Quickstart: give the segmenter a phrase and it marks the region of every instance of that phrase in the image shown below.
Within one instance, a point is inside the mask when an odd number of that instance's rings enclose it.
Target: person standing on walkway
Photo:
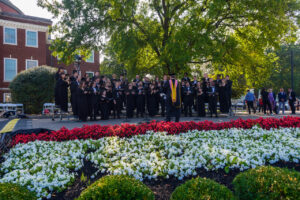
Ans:
[[[267,113],[267,107],[269,110],[271,115],[272,113],[272,109],[269,99],[269,94],[265,89],[264,87],[261,92],[262,99],[263,105],[264,114],[266,115]]]
[[[272,110],[275,114],[277,111],[277,109],[275,113],[276,104],[275,97],[275,96],[272,90],[273,89],[269,89],[268,97],[271,107]]]
[[[245,97],[245,100],[247,103],[249,115],[251,115],[251,108],[253,111],[255,115],[256,111],[254,107],[254,103],[256,99],[254,94],[249,91],[251,90],[247,90],[247,93]]]
[[[208,88],[209,104],[209,108],[211,116],[212,118],[214,113],[215,115],[216,119],[218,117],[217,112],[217,105],[218,93],[217,89],[219,88],[215,87],[215,82],[213,81],[210,82],[210,87]]]
[[[290,114],[296,114],[295,110],[295,106],[296,96],[294,91],[290,88],[289,87],[288,92],[289,103],[291,110],[292,113]]]
[[[229,75],[226,75],[225,79],[226,81],[226,88],[227,98],[228,112],[230,116],[233,114],[232,107],[231,109],[232,105],[231,99],[232,97],[232,83],[233,83],[230,79]]]
[[[181,103],[181,88],[180,83],[176,79],[175,74],[170,74],[171,78],[171,80],[169,80],[169,84],[167,88],[166,98],[167,114],[166,121],[168,122],[170,121],[172,116],[175,116],[175,122],[179,122],[180,121]]]
[[[192,87],[191,87],[189,82],[186,82],[186,87],[185,87],[183,92],[184,94],[184,100],[183,98],[184,106],[184,112],[186,118],[188,113],[189,113],[189,116],[192,117],[192,109],[194,98],[194,91]]]
[[[86,89],[86,83],[85,81],[81,81],[80,85],[77,89],[77,94],[78,112],[79,120],[83,121],[83,122],[87,121],[88,113],[88,108],[87,95],[88,91]]]
[[[285,104],[287,100],[287,96],[286,93],[285,93],[283,88],[280,88],[280,92],[278,94],[279,107],[278,108],[278,115],[280,111],[282,108],[282,113],[284,116],[285,108]]]

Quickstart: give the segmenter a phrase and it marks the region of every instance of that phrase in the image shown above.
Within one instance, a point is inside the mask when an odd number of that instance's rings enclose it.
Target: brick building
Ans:
[[[26,15],[8,0],[0,0],[0,102],[9,102],[11,97],[10,92],[8,88],[10,83],[16,75],[22,71],[36,66],[47,65],[55,67],[62,66],[55,57],[52,56],[49,48],[51,41],[48,34],[49,26],[52,26],[52,21],[48,19],[34,17]],[[86,62],[82,62],[81,65],[82,73],[89,73],[92,75],[94,72],[99,70],[99,52],[94,52]],[[69,66],[64,66],[69,74],[71,73],[75,66],[73,64]]]

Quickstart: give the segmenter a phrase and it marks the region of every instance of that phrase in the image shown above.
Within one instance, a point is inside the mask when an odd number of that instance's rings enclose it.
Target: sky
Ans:
[[[42,9],[42,8],[37,6],[37,0],[9,0],[16,6],[26,15],[34,16],[43,18],[52,19],[52,14],[47,11],[46,9]]]

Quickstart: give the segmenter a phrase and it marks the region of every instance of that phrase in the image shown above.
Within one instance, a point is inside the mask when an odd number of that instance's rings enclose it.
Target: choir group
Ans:
[[[200,81],[195,75],[191,81],[186,72],[181,81],[175,80],[174,74],[170,75],[164,75],[161,81],[157,76],[154,81],[145,76],[142,80],[138,74],[131,83],[122,75],[118,78],[114,73],[111,79],[105,76],[100,76],[99,72],[95,73],[94,77],[91,78],[87,75],[82,76],[75,70],[70,78],[61,67],[56,74],[55,99],[55,104],[64,112],[68,112],[68,99],[70,98],[73,114],[79,118],[79,120],[86,121],[87,119],[94,120],[99,116],[104,120],[111,118],[120,118],[122,112],[125,108],[127,118],[140,117],[148,116],[153,117],[159,114],[166,117],[169,122],[172,112],[172,107],[174,107],[176,121],[179,121],[181,112],[186,116],[193,116],[193,108],[199,117],[206,117],[206,112],[205,105],[208,104],[209,112],[210,116],[218,116],[217,111],[217,102],[220,102],[220,113],[229,113],[231,109],[232,82],[227,75],[223,80],[219,74],[216,80],[210,79],[206,73]],[[70,90],[70,97],[67,95]]]

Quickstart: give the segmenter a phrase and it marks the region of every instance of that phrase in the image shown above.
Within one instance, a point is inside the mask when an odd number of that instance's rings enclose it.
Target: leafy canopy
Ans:
[[[295,34],[299,20],[299,0],[293,0],[61,0],[39,0],[38,5],[47,9],[60,20],[52,27],[51,32],[56,34],[57,38],[52,45],[52,49],[62,54],[62,60],[67,61],[73,57],[75,50],[80,49],[86,52],[91,49],[97,48],[103,50],[110,56],[114,56],[113,61],[117,61],[131,71],[138,71],[160,75],[171,71],[181,73],[191,70],[191,66],[206,64],[216,67],[224,71],[229,69],[235,72],[239,71],[249,77],[260,72],[264,75],[269,71],[271,64],[276,60],[273,54],[266,53],[267,49],[276,48],[284,41],[295,41]],[[260,79],[255,78],[254,82]]]

